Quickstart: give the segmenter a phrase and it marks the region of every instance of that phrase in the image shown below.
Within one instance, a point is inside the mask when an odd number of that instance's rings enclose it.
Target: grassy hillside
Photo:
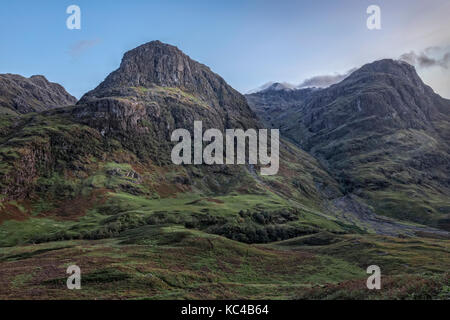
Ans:
[[[230,299],[286,299],[309,298],[420,299],[448,299],[450,282],[448,272],[450,265],[450,242],[426,239],[403,239],[375,236],[335,236],[328,234],[309,236],[269,245],[250,245],[176,225],[161,226],[144,226],[122,232],[115,239],[88,241],[75,240],[15,247],[2,250],[0,257],[0,298],[5,299],[23,298],[42,299]],[[369,263],[381,266],[383,290],[370,292],[365,286],[367,276],[365,271]],[[80,265],[82,272],[82,291],[71,291],[66,288],[66,268],[73,264]]]
[[[69,119],[63,114],[31,114],[17,118],[3,117],[0,140],[2,202],[0,206],[0,246],[10,246],[27,243],[38,243],[57,240],[110,238],[125,230],[143,225],[158,225],[168,223],[175,223],[249,243],[261,243],[285,239],[322,230],[341,233],[351,229],[350,225],[339,223],[321,212],[321,202],[324,194],[340,194],[336,183],[310,156],[288,143],[282,143],[280,173],[277,177],[261,177],[258,168],[243,166],[185,166],[161,165],[136,154],[124,143],[101,135],[98,131]]]

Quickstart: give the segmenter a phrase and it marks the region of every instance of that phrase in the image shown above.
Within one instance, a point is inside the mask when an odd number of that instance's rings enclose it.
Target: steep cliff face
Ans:
[[[75,104],[78,100],[66,92],[66,90],[59,84],[49,82],[44,76],[38,75],[26,78],[19,75],[9,74],[0,74],[0,113],[7,114],[25,114],[31,112],[37,112]]]
[[[126,53],[118,70],[113,72],[95,89],[89,92],[79,101],[78,105],[89,104],[98,99],[114,97],[119,98],[128,98],[136,100],[159,100],[154,108],[150,108],[149,115],[159,117],[165,100],[182,104],[187,102],[194,106],[190,112],[191,118],[197,116],[206,120],[213,118],[223,125],[247,127],[257,126],[254,114],[249,107],[244,97],[226,83],[221,77],[214,73],[206,66],[191,59],[176,47],[157,41],[153,41],[136,48]],[[167,109],[173,109],[172,105]]]
[[[436,95],[431,89],[422,82],[412,66],[403,62],[388,60],[382,60],[364,66],[355,72],[342,82],[327,89],[321,90],[310,96],[301,107],[301,123],[309,133],[308,144],[308,150],[319,141],[338,129],[342,133],[346,132],[345,127],[342,131],[342,126],[351,127],[351,131],[387,133],[402,129],[425,130],[431,133],[437,129],[433,122],[449,121],[449,102]]]
[[[208,67],[193,60],[176,47],[157,41],[152,41],[127,52],[124,56],[119,69],[113,72],[94,90],[86,94],[84,98],[93,97],[103,97],[112,89],[117,88],[140,87],[148,88],[154,86],[179,88],[185,92],[191,93],[214,107],[226,110],[234,110],[238,109],[244,112],[252,114],[246,107],[246,102],[242,95],[229,86],[221,77],[211,71]]]
[[[247,100],[249,104],[264,124],[270,127],[280,127],[283,123],[278,123],[278,119],[284,115],[287,111],[300,106],[305,100],[311,96],[311,94],[320,89],[314,88],[298,89],[278,90],[272,86],[264,90],[254,93],[246,95]]]
[[[207,67],[191,59],[177,48],[157,41],[153,41],[136,48],[126,53],[118,70],[113,72],[95,89],[85,94],[71,111],[71,116],[88,125],[96,128],[106,136],[117,138],[134,151],[141,154],[147,149],[153,152],[144,152],[146,156],[168,162],[170,155],[169,146],[171,133],[178,128],[192,129],[195,120],[202,120],[204,128],[217,128],[223,130],[227,128],[257,128],[261,126],[242,95],[228,85],[221,77],[214,73]]]
[[[292,132],[292,137],[298,140],[305,148],[310,149],[319,141],[338,129],[342,131],[342,126],[348,127],[352,125],[352,131],[359,130],[363,133],[369,131],[390,132],[400,129],[409,129],[430,130],[443,137],[448,137],[448,132],[442,122],[449,122],[449,101],[435,94],[431,88],[424,84],[412,66],[404,62],[385,59],[365,65],[341,82],[326,89],[305,89],[289,91],[264,91],[246,96],[253,109],[257,110],[260,115],[266,116],[278,126],[287,125],[286,133]],[[274,116],[270,115],[281,108],[282,112]],[[301,137],[295,136],[298,131],[302,133]]]
[[[370,202],[379,213],[413,221],[443,226],[450,212],[450,178],[448,174],[450,167],[450,161],[448,140],[450,127],[450,102],[434,93],[432,89],[424,84],[412,66],[404,62],[389,60],[381,60],[364,66],[339,83],[328,88],[310,92],[307,96],[291,100],[282,112],[273,117],[273,108],[277,108],[277,96],[284,93],[277,92],[272,94],[270,99],[272,107],[260,108],[261,100],[268,92],[250,96],[248,100],[255,110],[259,110],[268,115],[268,123],[280,128],[283,134],[294,141],[319,159],[341,183],[347,193],[356,193]],[[284,105],[288,92],[284,94],[279,104]]]

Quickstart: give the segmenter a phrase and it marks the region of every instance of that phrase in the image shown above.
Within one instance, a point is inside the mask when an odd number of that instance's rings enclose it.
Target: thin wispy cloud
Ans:
[[[86,51],[91,48],[99,44],[102,41],[99,39],[94,39],[92,40],[81,40],[72,45],[69,49],[69,54],[74,58],[76,58],[80,56]]]
[[[356,70],[356,68],[354,68],[343,74],[341,74],[321,75],[315,76],[304,80],[301,84],[296,87],[298,88],[302,88],[313,87],[324,88],[340,82],[349,76],[352,72]]]
[[[409,63],[412,65],[417,66],[423,68],[436,67],[440,67],[448,69],[450,65],[450,50],[436,46],[426,48],[423,52],[417,53],[413,51],[404,54],[400,56],[400,59]]]
[[[248,91],[247,94],[250,94],[263,91],[269,88],[276,90],[288,90],[310,88],[325,88],[338,83],[345,79],[352,73],[359,68],[353,68],[348,71],[342,74],[337,73],[325,75],[320,75],[311,77],[306,79],[298,85],[293,84],[285,82],[269,82],[258,88]]]

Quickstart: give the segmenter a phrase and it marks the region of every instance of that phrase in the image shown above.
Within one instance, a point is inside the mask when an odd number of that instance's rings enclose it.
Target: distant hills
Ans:
[[[365,200],[377,212],[388,216],[437,226],[448,230],[450,207],[450,157],[449,153],[450,101],[442,98],[422,82],[413,66],[401,61],[381,60],[366,65],[355,71],[342,82],[320,90],[305,89],[289,91],[269,90],[247,95],[248,102],[268,126],[280,128],[285,137],[294,142],[319,160],[338,181],[347,194],[353,194]]]
[[[17,114],[23,114],[31,112],[39,112],[63,106],[72,105],[76,103],[77,99],[69,94],[61,85],[49,82],[44,76],[37,75],[26,78],[19,75],[11,74],[0,74],[0,113]]]
[[[255,89],[248,91],[247,95],[269,91],[278,91],[276,90],[285,91],[289,91],[301,89],[313,88],[317,89],[321,88],[325,88],[340,82],[349,76],[353,72],[358,68],[354,68],[343,74],[320,75],[316,76],[306,79],[301,83],[297,85],[286,82],[269,82]]]

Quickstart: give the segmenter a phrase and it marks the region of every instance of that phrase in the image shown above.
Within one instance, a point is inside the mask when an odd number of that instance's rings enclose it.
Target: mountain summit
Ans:
[[[193,60],[176,47],[159,41],[152,41],[127,52],[123,57],[120,67],[109,75],[97,88],[87,94],[81,99],[80,104],[91,98],[108,97],[113,89],[117,95],[117,89],[130,88],[138,88],[153,89],[157,87],[168,88],[177,88],[186,93],[191,94],[219,112],[234,112],[236,108],[248,118],[253,116],[243,96],[231,87],[218,75],[211,71],[209,67]]]
[[[281,82],[269,82],[255,89],[249,91],[247,94],[252,94],[260,92],[269,91],[276,90],[274,91],[282,90],[286,91],[295,89],[295,85],[285,82],[279,83]]]
[[[117,134],[121,137],[125,134],[149,134],[153,137],[159,137],[157,141],[170,140],[170,133],[177,128],[191,128],[195,120],[202,120],[206,128],[256,128],[260,125],[244,97],[230,86],[219,76],[211,71],[208,67],[193,60],[176,47],[157,41],[152,41],[127,52],[123,57],[120,67],[109,75],[98,87],[84,95],[78,103],[73,115],[86,123],[99,129],[106,134],[110,133]]]
[[[377,212],[394,217],[448,228],[447,215],[449,215],[450,182],[448,174],[450,166],[450,150],[448,142],[450,138],[450,101],[442,98],[421,80],[413,66],[401,61],[386,59],[364,65],[338,84],[317,91],[270,92],[248,95],[248,101],[252,107],[268,125],[281,129],[282,134],[295,142],[320,160],[334,175],[348,194],[357,194],[374,207]]]
[[[179,87],[191,92],[205,93],[208,89],[217,88],[221,86],[226,86],[225,82],[218,76],[212,73],[209,68],[191,59],[176,47],[159,41],[153,41],[142,45],[125,53],[119,69],[111,73],[94,91],[89,93],[88,95],[94,94],[99,91],[109,88],[122,87],[143,87],[147,88],[155,85],[165,87]]]

